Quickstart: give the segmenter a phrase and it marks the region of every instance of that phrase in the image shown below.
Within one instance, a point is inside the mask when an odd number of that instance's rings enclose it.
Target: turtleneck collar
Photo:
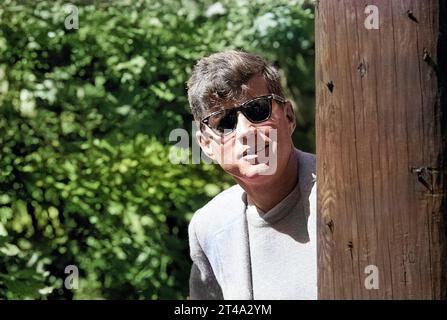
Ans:
[[[298,178],[295,186],[293,190],[284,198],[270,210],[268,212],[264,212],[248,201],[246,193],[244,191],[243,199],[247,206],[246,212],[247,216],[248,223],[254,225],[260,226],[265,225],[272,225],[278,222],[284,218],[291,213],[293,209],[297,204],[301,197],[300,179]],[[299,171],[299,164],[298,167],[298,177],[300,176]]]

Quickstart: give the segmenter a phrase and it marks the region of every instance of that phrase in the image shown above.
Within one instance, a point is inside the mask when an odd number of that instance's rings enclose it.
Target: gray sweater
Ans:
[[[247,196],[243,189],[237,185],[221,193],[194,214],[189,227],[189,236],[191,257],[193,261],[190,278],[190,299],[317,299],[316,204],[315,165],[315,156],[296,149],[298,162],[299,181],[293,191],[267,213],[260,212],[247,201]]]

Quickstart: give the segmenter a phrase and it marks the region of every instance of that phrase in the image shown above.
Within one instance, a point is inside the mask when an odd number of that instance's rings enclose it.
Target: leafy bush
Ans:
[[[188,107],[185,84],[196,60],[212,52],[233,48],[261,53],[281,66],[289,95],[300,105],[298,116],[297,146],[313,151],[313,25],[312,6],[306,1],[188,1],[125,1],[88,3],[72,1],[79,10],[79,30],[65,30],[64,21],[69,13],[63,1],[30,2],[5,0],[0,11],[0,298],[74,298],[157,299],[186,297],[190,263],[188,256],[187,225],[192,213],[212,197],[233,183],[215,165],[174,165],[167,160],[170,149],[169,132],[176,127],[191,130],[192,119]],[[80,273],[79,290],[67,290],[64,286],[66,265],[77,265]]]

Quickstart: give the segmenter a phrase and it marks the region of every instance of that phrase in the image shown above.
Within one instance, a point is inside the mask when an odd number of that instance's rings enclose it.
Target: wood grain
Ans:
[[[316,5],[316,105],[318,216],[318,280],[320,299],[445,299],[447,290],[446,281],[446,162],[445,158],[446,142],[445,69],[446,55],[439,56],[439,52],[445,52],[445,37],[439,37],[441,26],[439,16],[445,14],[445,5],[438,0],[319,0]],[[369,30],[364,26],[366,5],[376,5],[379,10],[379,30]],[[368,265],[376,265],[379,271],[379,289],[365,289],[364,281],[367,276],[364,271]]]

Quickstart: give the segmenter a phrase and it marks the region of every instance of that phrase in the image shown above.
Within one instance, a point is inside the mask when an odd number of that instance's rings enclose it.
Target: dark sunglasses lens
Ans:
[[[215,131],[219,133],[220,134],[224,134],[228,132],[231,132],[236,126],[237,118],[237,114],[235,111],[231,110],[230,111],[216,121],[216,125],[213,127]]]
[[[271,103],[271,99],[265,98],[261,99],[258,99],[249,103],[244,107],[242,112],[243,112],[246,117],[252,122],[256,123],[257,122],[261,122],[266,120],[270,117]]]

